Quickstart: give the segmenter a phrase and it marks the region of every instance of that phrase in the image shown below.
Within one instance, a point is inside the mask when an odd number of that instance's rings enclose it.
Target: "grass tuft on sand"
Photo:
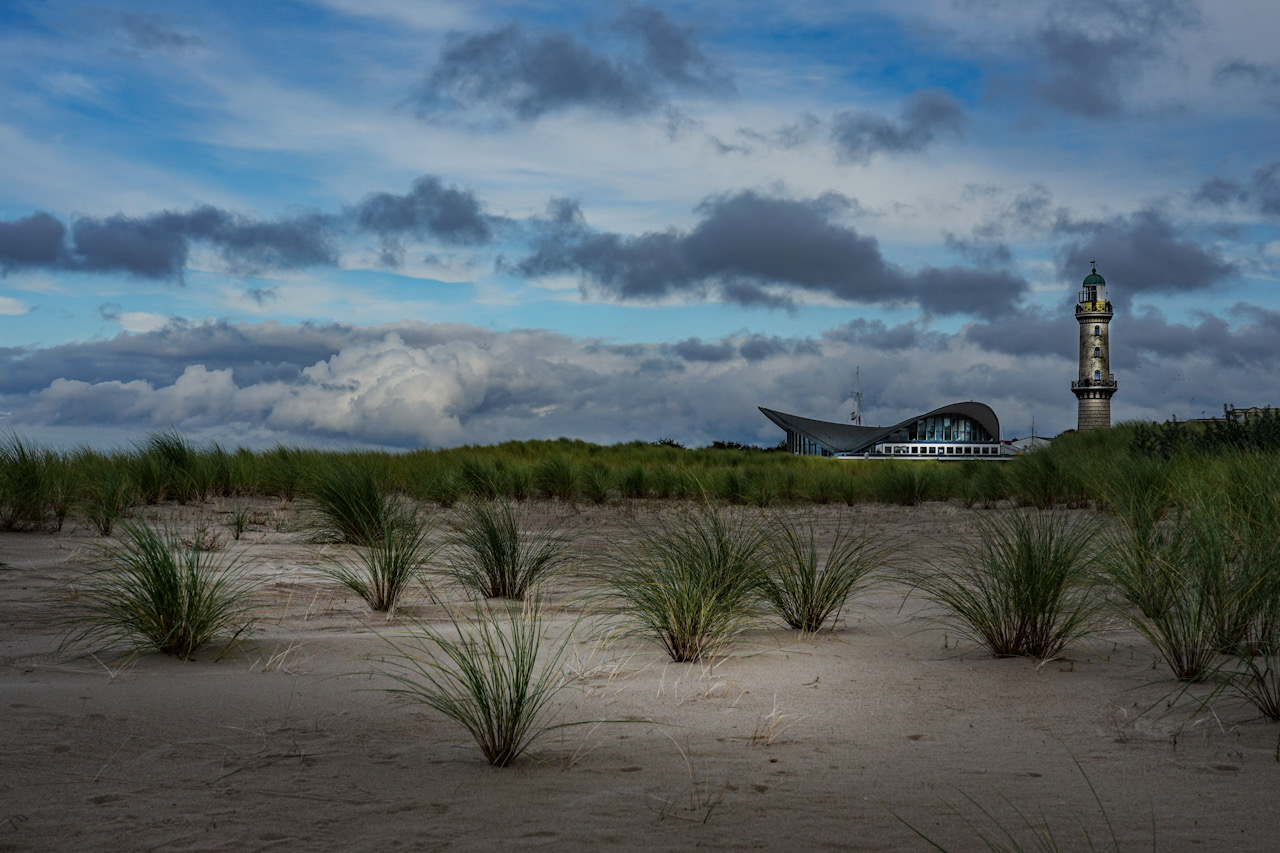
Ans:
[[[474,619],[468,619],[453,608],[447,609],[449,625],[443,629],[417,622],[405,636],[383,638],[393,650],[381,671],[396,683],[386,691],[437,710],[467,730],[491,766],[505,767],[529,751],[530,745],[547,732],[583,723],[555,723],[551,701],[571,680],[565,671],[566,653],[572,637],[572,630],[553,643],[544,642],[544,615],[538,601],[491,603],[477,599]]]
[[[72,626],[62,644],[62,649],[83,649],[90,652],[122,649],[126,658],[156,651],[188,660],[199,647],[215,642],[231,643],[250,629],[255,621],[251,599],[256,583],[247,576],[248,565],[237,558],[216,557],[192,544],[184,544],[174,530],[158,530],[144,524],[124,523],[119,543],[101,548],[102,568],[93,571],[74,587],[72,603]]]

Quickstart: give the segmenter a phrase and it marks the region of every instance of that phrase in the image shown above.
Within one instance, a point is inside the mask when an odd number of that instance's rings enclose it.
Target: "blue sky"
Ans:
[[[672,436],[694,445],[720,438],[772,444],[781,436],[756,405],[822,418],[847,418],[854,369],[860,368],[867,422],[884,424],[958,399],[990,402],[1009,436],[1074,427],[1075,294],[1095,257],[1113,298],[1114,419],[1188,417],[1234,405],[1279,403],[1280,127],[1280,7],[1270,2],[945,2],[577,4],[326,0],[312,3],[125,4],[0,2],[0,427],[52,444],[114,444],[147,430],[173,428],[226,443],[437,446],[566,435],[607,442]]]

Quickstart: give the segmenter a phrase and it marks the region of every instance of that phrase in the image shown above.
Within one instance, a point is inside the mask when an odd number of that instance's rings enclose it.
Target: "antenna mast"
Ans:
[[[860,383],[860,366],[855,368],[855,388],[851,391],[852,401],[852,409],[850,417],[851,422],[856,425],[862,425],[862,393]]]

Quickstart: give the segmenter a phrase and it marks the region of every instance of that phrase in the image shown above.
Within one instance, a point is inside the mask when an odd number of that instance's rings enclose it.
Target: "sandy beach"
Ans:
[[[535,756],[502,770],[490,767],[460,727],[431,710],[397,701],[376,669],[389,647],[380,637],[405,632],[413,619],[440,624],[446,612],[419,591],[392,621],[370,611],[358,597],[314,571],[322,546],[301,542],[295,506],[252,500],[255,522],[237,543],[222,525],[234,502],[146,510],[183,526],[207,518],[264,581],[256,634],[229,650],[204,649],[188,662],[152,655],[127,664],[59,653],[67,583],[94,566],[101,539],[73,517],[60,534],[0,533],[0,752],[0,851],[21,850],[811,849],[930,850],[904,820],[951,850],[982,849],[966,819],[989,831],[979,805],[1019,829],[1018,812],[1048,823],[1068,849],[1083,849],[1081,827],[1111,850],[1110,824],[1122,850],[1160,850],[1275,851],[1280,803],[1280,730],[1246,705],[1176,696],[1150,646],[1122,627],[1105,627],[1055,660],[995,659],[922,617],[923,604],[887,582],[856,600],[835,630],[807,638],[767,620],[716,660],[700,664],[672,664],[656,644],[634,639],[603,643],[581,620],[584,582],[566,577],[551,588],[553,637],[576,626],[568,667],[573,679],[556,700],[559,721],[620,720],[563,729],[537,744]],[[826,506],[808,509],[827,530],[838,520],[890,530],[903,544],[907,560],[945,559],[945,542],[968,533],[974,512],[937,502],[918,507]],[[671,504],[654,501],[595,506],[535,505],[542,515],[564,515],[580,539],[584,567]],[[463,600],[435,571],[427,579],[440,596]]]

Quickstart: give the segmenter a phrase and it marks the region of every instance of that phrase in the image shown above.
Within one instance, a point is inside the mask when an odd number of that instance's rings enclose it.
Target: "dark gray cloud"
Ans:
[[[213,246],[235,272],[250,272],[266,269],[285,269],[336,263],[336,252],[331,241],[332,220],[316,215],[271,221],[255,220],[206,205],[187,212],[168,211],[137,217],[119,214],[104,218],[82,217],[72,221],[69,257],[74,268],[89,272],[121,272],[152,279],[180,279],[193,241]]]
[[[1222,207],[1232,204],[1241,204],[1268,217],[1280,217],[1280,160],[1258,168],[1247,182],[1221,177],[1213,177],[1204,182],[1193,196],[1194,200]]]
[[[1074,352],[1078,344],[1079,327],[1072,311],[1064,310],[1058,313],[1048,312],[1038,307],[1025,307],[1012,314],[997,320],[981,320],[966,324],[960,333],[964,339],[988,351],[1020,356],[1041,356]],[[1117,326],[1125,322],[1122,316]]]
[[[844,111],[836,113],[831,119],[831,138],[841,159],[853,162],[866,163],[876,154],[914,153],[922,150],[942,135],[960,136],[963,128],[964,114],[956,100],[944,90],[921,90],[904,99],[901,119],[895,122],[878,114],[861,111]]]
[[[702,219],[689,231],[650,232],[636,237],[593,231],[578,222],[546,231],[534,253],[513,266],[518,273],[533,277],[567,273],[581,275],[586,289],[624,300],[650,301],[670,297],[697,298],[716,297],[740,304],[784,307],[793,304],[795,290],[833,297],[845,302],[914,305],[938,314],[1009,310],[1026,291],[1026,282],[1012,273],[956,267],[904,271],[885,260],[874,237],[863,236],[841,221],[854,208],[854,200],[834,192],[807,199],[793,199],[749,190],[707,198],[696,209]]]
[[[0,274],[29,267],[91,273],[122,273],[148,279],[180,281],[193,247],[200,244],[215,250],[234,273],[334,265],[338,258],[337,239],[345,234],[364,233],[380,238],[383,260],[393,266],[402,260],[405,240],[433,241],[449,245],[470,245],[489,242],[511,220],[486,213],[482,203],[471,190],[446,186],[438,176],[426,175],[415,180],[406,194],[374,193],[340,215],[313,213],[263,220],[205,205],[186,211],[164,211],[141,215],[116,214],[104,217],[75,217],[69,226],[45,211],[10,221],[0,221]],[[573,216],[572,208],[555,216]]]
[[[1257,63],[1244,60],[1237,60],[1220,64],[1215,71],[1215,79],[1221,82],[1237,82],[1254,85],[1260,92],[1264,101],[1280,110],[1280,63]]]
[[[1055,232],[1068,239],[1057,253],[1060,272],[1065,279],[1083,280],[1095,258],[1100,271],[1113,286],[1107,294],[1117,305],[1128,305],[1135,294],[1191,292],[1211,289],[1228,281],[1237,274],[1236,265],[1223,257],[1216,247],[1203,245],[1173,223],[1158,209],[1146,209],[1132,214],[1102,219],[1074,219],[1064,214],[1055,225]]]
[[[1089,117],[1100,117],[1123,112],[1127,87],[1141,75],[1146,65],[1163,55],[1174,32],[1200,24],[1199,10],[1188,0],[1139,0],[1135,2],[1112,0],[1084,0],[1080,2],[1054,4],[1046,20],[1032,36],[1032,68],[1029,83],[1032,94],[1066,112]]]
[[[866,346],[880,351],[899,352],[904,350],[938,348],[946,344],[947,336],[926,330],[916,323],[903,323],[890,327],[880,320],[869,321],[864,318],[857,318],[823,333],[825,339]]]
[[[65,244],[66,228],[64,224],[48,213],[39,212],[10,222],[0,220],[0,273],[6,273],[13,270],[32,267],[56,267],[65,263]]]
[[[470,245],[486,243],[493,239],[495,230],[507,220],[486,214],[483,205],[472,191],[444,185],[440,178],[428,174],[415,180],[407,193],[400,195],[383,192],[371,194],[349,211],[358,230],[375,235],[382,241],[382,261],[394,267],[402,262],[404,250],[402,238],[410,236],[420,239],[435,238],[452,245]]]
[[[526,121],[563,109],[586,108],[626,116],[655,112],[667,106],[671,92],[723,94],[733,91],[730,80],[701,49],[692,31],[673,22],[661,10],[633,6],[622,13],[611,28],[620,43],[612,54],[599,48],[608,38],[587,44],[568,32],[529,32],[516,23],[483,32],[451,34],[417,97],[417,103],[427,114],[446,105],[495,108]]]
[[[723,340],[716,342],[703,342],[699,337],[692,337],[672,345],[671,349],[678,356],[686,361],[707,362],[724,362],[737,356],[737,348],[732,341]]]
[[[1259,371],[1264,375],[1280,369],[1280,348],[1275,343],[1280,340],[1280,312],[1238,302],[1230,309],[1226,318],[1208,314],[1201,315],[1195,323],[1169,323],[1162,313],[1153,308],[1148,307],[1126,320],[1123,327],[1125,347],[1148,357],[1153,361],[1193,357],[1223,369]],[[1130,366],[1138,359],[1126,359],[1119,366]]]
[[[1280,339],[1280,312],[1239,302],[1221,316],[1202,314],[1195,323],[1172,323],[1158,310],[1148,305],[1135,312],[1118,310],[1111,324],[1112,368],[1120,371],[1135,370],[1168,361],[1190,361],[1222,371],[1223,382],[1231,371],[1260,378],[1280,369],[1280,350],[1274,343]],[[1074,353],[1080,328],[1072,312],[1066,306],[1058,313],[1030,307],[998,321],[978,321],[966,325],[959,335],[986,351],[1024,357],[1051,357]],[[1213,393],[1211,385],[1203,389],[1204,394]]]
[[[988,267],[1006,266],[1012,263],[1013,255],[1009,246],[998,238],[998,230],[992,228],[982,229],[976,228],[973,238],[964,238],[949,232],[943,234],[947,247],[957,252],[970,263]]]
[[[124,273],[144,278],[180,280],[192,243],[201,242],[215,248],[234,272],[247,272],[335,263],[336,253],[331,243],[332,222],[326,217],[315,215],[271,221],[255,220],[204,205],[189,212],[166,211],[142,216],[77,217],[69,229],[53,216],[43,211],[11,222],[0,221],[0,272],[23,268],[41,268],[94,273]]]

